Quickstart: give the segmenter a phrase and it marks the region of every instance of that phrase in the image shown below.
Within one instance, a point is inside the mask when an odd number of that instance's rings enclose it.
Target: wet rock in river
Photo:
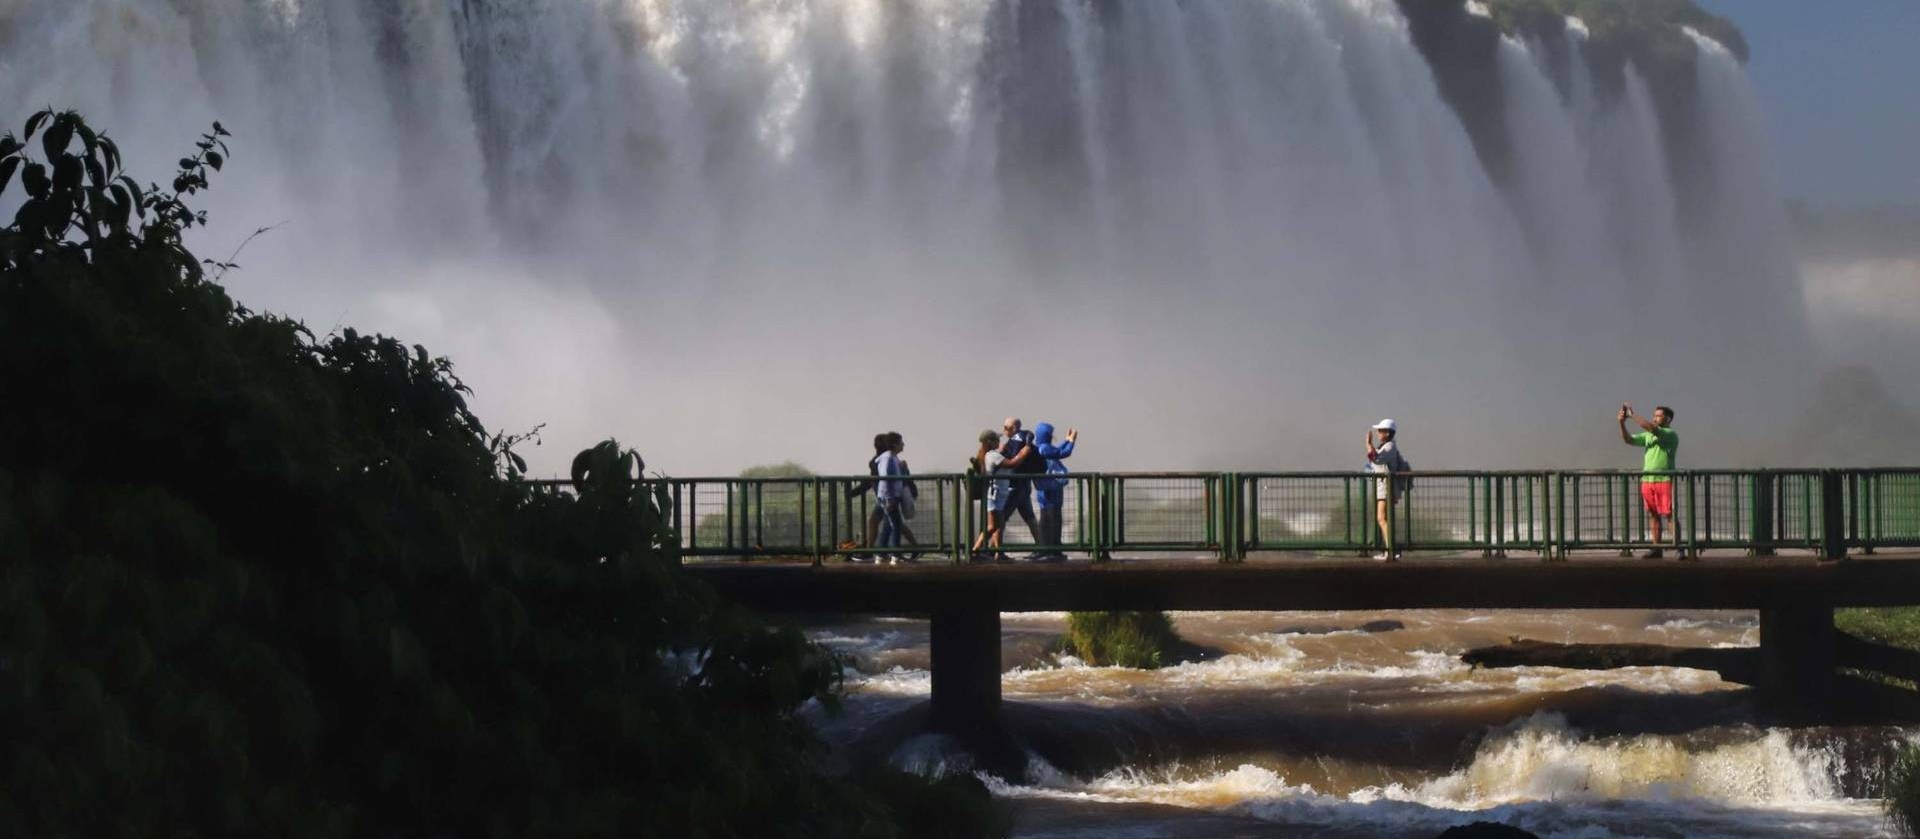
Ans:
[[[1472,824],[1450,828],[1441,834],[1437,839],[1540,839],[1536,834],[1512,826],[1491,822],[1476,822]]]

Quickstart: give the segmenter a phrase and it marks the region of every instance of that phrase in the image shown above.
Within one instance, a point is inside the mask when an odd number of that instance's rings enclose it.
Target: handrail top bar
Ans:
[[[1511,477],[1549,477],[1557,475],[1571,477],[1708,477],[1766,475],[1815,476],[1829,472],[1851,475],[1920,476],[1920,467],[1831,468],[1798,467],[1794,468],[1727,468],[1654,471],[1629,469],[1448,470],[1413,470],[1393,474],[1417,478]],[[1103,478],[1129,480],[1288,479],[1377,478],[1387,473],[1357,470],[1348,471],[1328,470],[1322,471],[1174,472],[1105,472],[968,474],[949,472],[891,476],[888,480],[953,480],[969,478],[1024,481],[1043,479],[1086,481]],[[877,481],[883,478],[871,475],[823,475],[800,477],[686,477],[663,476],[641,478],[644,483],[695,484],[765,484],[804,485],[812,482],[837,483]],[[570,486],[576,482],[567,478],[525,478],[526,483],[543,486]]]

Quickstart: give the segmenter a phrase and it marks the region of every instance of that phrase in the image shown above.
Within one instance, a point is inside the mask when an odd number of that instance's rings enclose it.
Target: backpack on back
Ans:
[[[1049,477],[1035,481],[1039,488],[1051,493],[1061,491],[1067,486],[1068,482],[1064,477]],[[1064,476],[1070,471],[1060,459],[1044,459],[1045,467],[1045,473],[1051,476]]]

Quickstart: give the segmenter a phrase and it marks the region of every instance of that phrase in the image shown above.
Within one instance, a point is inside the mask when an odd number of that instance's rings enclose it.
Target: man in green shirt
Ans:
[[[1663,527],[1673,515],[1673,482],[1671,473],[1674,469],[1679,435],[1669,427],[1674,417],[1674,411],[1668,406],[1657,406],[1652,421],[1636,416],[1630,404],[1623,404],[1618,415],[1621,438],[1625,444],[1644,449],[1643,470],[1640,487],[1643,502],[1651,520],[1652,541],[1655,546],[1663,545]],[[1627,423],[1631,418],[1644,430],[1637,434],[1628,434]],[[1659,546],[1642,555],[1647,558],[1660,558],[1664,553]],[[1678,533],[1675,526],[1673,534],[1677,541]]]

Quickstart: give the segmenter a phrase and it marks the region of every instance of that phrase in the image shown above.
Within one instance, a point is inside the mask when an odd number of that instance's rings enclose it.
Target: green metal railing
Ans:
[[[1552,486],[1549,472],[1421,472],[1395,477],[1394,501],[1385,511],[1395,550],[1478,551],[1491,557],[1511,551],[1547,552],[1552,540],[1548,505]],[[1238,475],[1238,556],[1250,551],[1370,552],[1385,549],[1378,507],[1386,477],[1375,473],[1271,473]]]
[[[1661,546],[1693,557],[1710,550],[1765,555],[1788,549],[1839,558],[1851,551],[1920,547],[1920,469],[1849,470],[1696,470],[1665,473],[1674,485],[1674,515],[1661,543],[1653,542],[1640,487],[1646,475],[1636,471],[1416,472],[1396,476],[1386,514],[1392,540],[1384,539],[1376,507],[1388,477],[1374,473],[1334,472],[1244,473],[1090,473],[994,476],[1011,484],[1056,481],[1062,501],[1060,538],[1051,544],[1009,508],[1003,549],[1107,560],[1115,554],[1202,557],[1234,562],[1254,553],[1371,553],[1386,550],[1491,556],[1529,554],[1561,559],[1573,552],[1624,552]],[[666,490],[683,557],[798,558],[818,562],[872,552],[879,519],[872,477],[660,479],[651,483]],[[987,479],[965,475],[911,475],[916,499],[900,545],[884,552],[922,562],[966,562],[988,519]],[[567,491],[567,481],[545,481],[547,490]]]
[[[1886,469],[1843,470],[1839,477],[1843,486],[1840,490],[1848,545],[1870,553],[1879,548],[1905,548],[1920,547],[1920,470]]]

